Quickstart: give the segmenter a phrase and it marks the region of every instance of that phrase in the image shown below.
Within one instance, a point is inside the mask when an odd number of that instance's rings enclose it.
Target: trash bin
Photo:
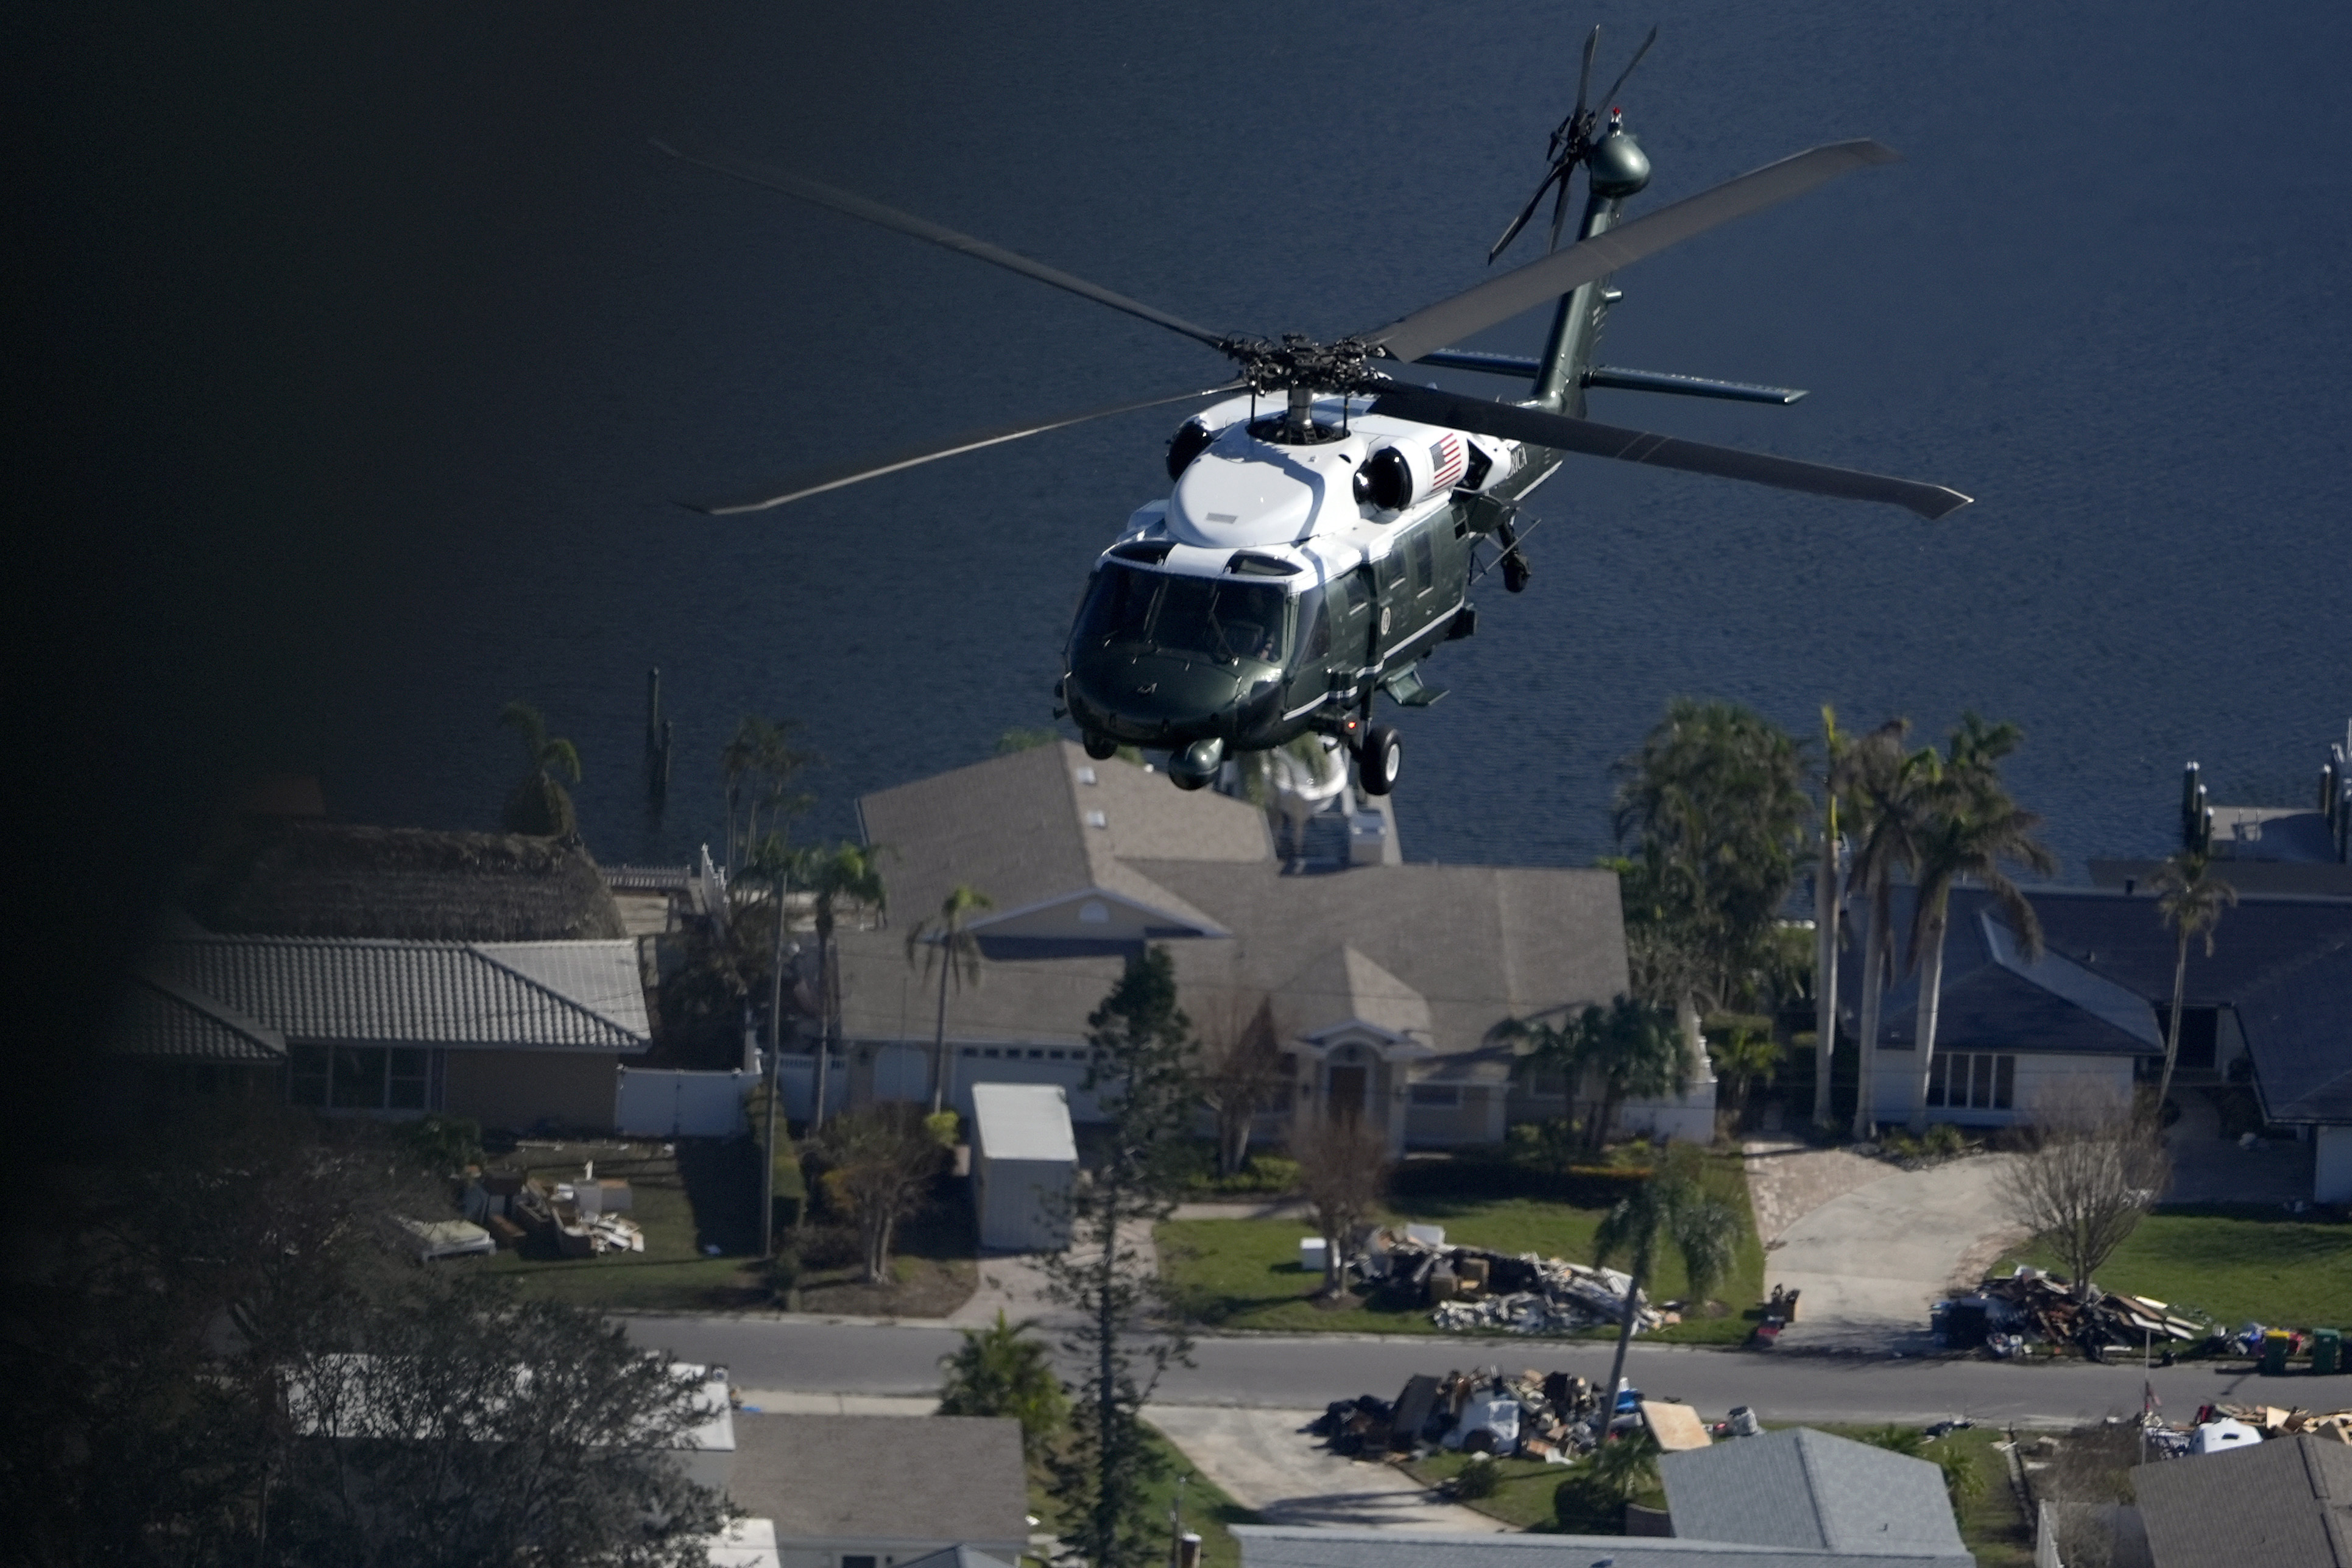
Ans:
[[[2315,1331],[2313,1353],[2312,1373],[2315,1375],[2336,1374],[2342,1370],[2340,1331],[2333,1328],[2322,1328]]]
[[[2263,1336],[2260,1371],[2266,1375],[2279,1375],[2285,1373],[2292,1336],[2284,1330],[2269,1330]]]

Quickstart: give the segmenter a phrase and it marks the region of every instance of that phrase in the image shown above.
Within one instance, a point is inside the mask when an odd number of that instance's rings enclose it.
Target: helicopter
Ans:
[[[1367,794],[1389,795],[1402,771],[1402,738],[1395,725],[1372,722],[1375,696],[1417,709],[1444,696],[1419,670],[1440,644],[1475,634],[1474,585],[1497,566],[1507,592],[1524,591],[1533,573],[1523,548],[1523,503],[1572,454],[1603,457],[1840,499],[1894,503],[1934,521],[1972,501],[1947,487],[1631,430],[1586,419],[1586,391],[1592,386],[1787,405],[1803,391],[1596,364],[1619,267],[1898,154],[1868,139],[1818,145],[1630,220],[1622,206],[1648,186],[1652,167],[1614,100],[1658,35],[1654,27],[1606,94],[1589,97],[1598,27],[1585,40],[1576,105],[1551,135],[1543,181],[1487,253],[1490,266],[1530,224],[1548,193],[1554,201],[1545,256],[1383,326],[1327,342],[1292,332],[1273,339],[1214,331],[980,239],[828,185],[720,152],[653,143],[671,157],[989,262],[1189,337],[1234,363],[1226,382],[980,432],[893,456],[853,463],[695,509],[718,517],[761,511],[936,460],[1118,414],[1186,403],[1207,403],[1181,424],[1167,447],[1171,493],[1138,509],[1095,563],[1066,647],[1055,715],[1075,720],[1089,756],[1108,759],[1124,746],[1167,752],[1169,778],[1181,790],[1204,788],[1236,753],[1276,750],[1312,733],[1350,755]],[[1455,350],[1445,345],[1548,302],[1555,309],[1543,353],[1535,358]],[[1407,363],[1526,379],[1530,396],[1492,402],[1402,381],[1385,367]],[[1587,191],[1573,244],[1559,247],[1578,173]]]

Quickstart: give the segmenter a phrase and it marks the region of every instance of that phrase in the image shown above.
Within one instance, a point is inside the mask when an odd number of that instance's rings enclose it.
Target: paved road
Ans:
[[[2137,1410],[2142,1386],[2139,1368],[2078,1363],[2022,1366],[1987,1362],[1790,1355],[1637,1345],[1630,1354],[1628,1374],[1648,1393],[1681,1398],[1712,1417],[1737,1405],[1751,1405],[1767,1421],[1926,1421],[1956,1415],[2033,1425],[2059,1425]],[[1194,1368],[1172,1370],[1155,1396],[1165,1404],[1307,1409],[1364,1392],[1390,1398],[1409,1374],[1487,1363],[1607,1376],[1611,1347],[1601,1344],[1411,1337],[1217,1337],[1198,1342]],[[693,1360],[725,1363],[745,1389],[845,1394],[916,1394],[937,1389],[939,1359],[960,1342],[955,1330],[935,1325],[893,1326],[812,1318],[648,1318],[631,1319],[632,1332],[644,1342]],[[2168,1417],[2185,1420],[2200,1403],[2225,1399],[2293,1404],[2297,1384],[2203,1365],[2181,1365],[2150,1374]]]

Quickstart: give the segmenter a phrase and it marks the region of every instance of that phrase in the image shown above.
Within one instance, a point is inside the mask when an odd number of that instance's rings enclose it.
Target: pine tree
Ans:
[[[1094,1055],[1086,1086],[1097,1093],[1110,1119],[1106,1152],[1066,1199],[1072,1247],[1045,1260],[1050,1299],[1081,1314],[1063,1343],[1084,1369],[1075,1384],[1070,1440],[1051,1463],[1051,1490],[1060,1508],[1065,1542],[1095,1568],[1146,1568],[1160,1556],[1159,1521],[1146,1489],[1165,1469],[1165,1460],[1143,1430],[1140,1411],[1169,1364],[1188,1364],[1189,1339],[1180,1331],[1142,1321],[1163,1300],[1162,1285],[1139,1241],[1172,1210],[1179,1177],[1171,1160],[1196,1105],[1189,1066],[1193,1046],[1191,1023],[1178,1005],[1173,963],[1164,949],[1150,949],[1129,960],[1125,973],[1087,1021]]]

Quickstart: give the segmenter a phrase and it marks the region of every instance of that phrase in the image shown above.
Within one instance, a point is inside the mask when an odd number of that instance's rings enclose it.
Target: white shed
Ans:
[[[1070,1191],[1077,1163],[1066,1092],[1060,1085],[983,1083],[971,1086],[974,1126],[972,1175],[981,1245],[984,1249],[1006,1251],[1059,1250],[1067,1245],[1067,1224],[1058,1201]]]

